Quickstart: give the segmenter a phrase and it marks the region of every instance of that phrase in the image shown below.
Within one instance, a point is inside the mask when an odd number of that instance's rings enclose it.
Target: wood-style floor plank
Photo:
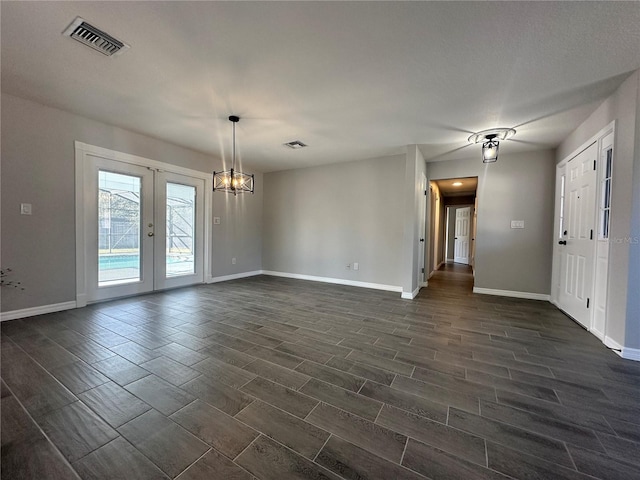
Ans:
[[[164,479],[287,480],[319,479],[496,480],[518,479],[603,480],[640,478],[640,363],[623,360],[547,302],[472,294],[473,277],[468,267],[448,264],[434,275],[413,301],[402,300],[397,293],[263,276],[161,292],[0,324],[2,435],[2,478]]]

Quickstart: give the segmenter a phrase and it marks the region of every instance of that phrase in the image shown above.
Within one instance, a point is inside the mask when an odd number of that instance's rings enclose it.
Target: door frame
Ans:
[[[607,247],[607,263],[606,272],[601,272],[596,259],[596,251],[599,225],[598,216],[602,193],[600,189],[601,167],[602,152],[610,145],[613,151],[613,161],[612,168],[615,168],[615,158],[616,142],[615,138],[616,120],[614,120],[591,137],[585,141],[556,165],[556,189],[554,195],[554,218],[553,241],[552,274],[550,302],[560,309],[558,300],[560,284],[561,262],[558,240],[560,236],[560,226],[559,195],[560,189],[559,172],[564,171],[569,161],[574,158],[595,143],[597,147],[596,157],[597,161],[595,206],[594,211],[594,233],[596,237],[593,248],[594,252],[592,270],[593,280],[588,297],[594,299],[595,279],[599,272],[606,275],[605,299],[600,299],[604,306],[605,314],[604,326],[601,331],[594,328],[594,314],[595,308],[590,308],[588,322],[585,328],[607,345],[608,302],[609,294],[608,289],[611,272],[610,265],[610,241]],[[614,139],[605,144],[604,140],[608,137]],[[616,187],[612,182],[611,189]]]
[[[75,141],[75,181],[76,265],[76,308],[87,306],[87,284],[86,265],[88,261],[85,243],[85,220],[86,216],[84,179],[87,156],[92,156],[167,172],[193,177],[204,180],[204,226],[203,277],[205,282],[210,277],[211,271],[210,261],[211,255],[212,221],[211,217],[212,207],[212,179],[210,174],[203,172],[109,149]]]
[[[422,287],[428,286],[427,279],[427,263],[426,249],[429,242],[426,229],[427,223],[426,219],[427,213],[427,181],[425,173],[421,173],[421,189],[424,193],[424,197],[421,196],[418,211],[419,246],[418,255],[418,274],[417,278],[418,290]]]

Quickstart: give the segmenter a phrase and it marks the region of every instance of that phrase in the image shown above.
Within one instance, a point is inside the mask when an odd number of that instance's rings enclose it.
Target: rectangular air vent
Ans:
[[[129,45],[116,39],[108,34],[88,23],[78,16],[62,34],[68,36],[97,51],[107,56],[117,56],[129,49]]]
[[[308,146],[299,140],[295,140],[284,144],[286,146],[293,149],[299,149]]]

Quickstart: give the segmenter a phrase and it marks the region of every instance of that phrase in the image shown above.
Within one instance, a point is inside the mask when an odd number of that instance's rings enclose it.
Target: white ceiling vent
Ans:
[[[107,56],[115,56],[119,55],[131,47],[126,44],[118,40],[83,20],[82,18],[77,17],[67,28],[63,33],[64,36],[68,36]]]

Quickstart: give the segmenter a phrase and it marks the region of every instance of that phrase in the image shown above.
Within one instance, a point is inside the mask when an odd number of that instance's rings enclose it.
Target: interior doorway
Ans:
[[[430,196],[431,204],[429,229],[430,233],[428,252],[429,278],[444,265],[456,263],[462,265],[468,265],[472,272],[475,262],[475,241],[477,200],[476,193],[478,181],[476,177],[464,177],[430,181]]]

